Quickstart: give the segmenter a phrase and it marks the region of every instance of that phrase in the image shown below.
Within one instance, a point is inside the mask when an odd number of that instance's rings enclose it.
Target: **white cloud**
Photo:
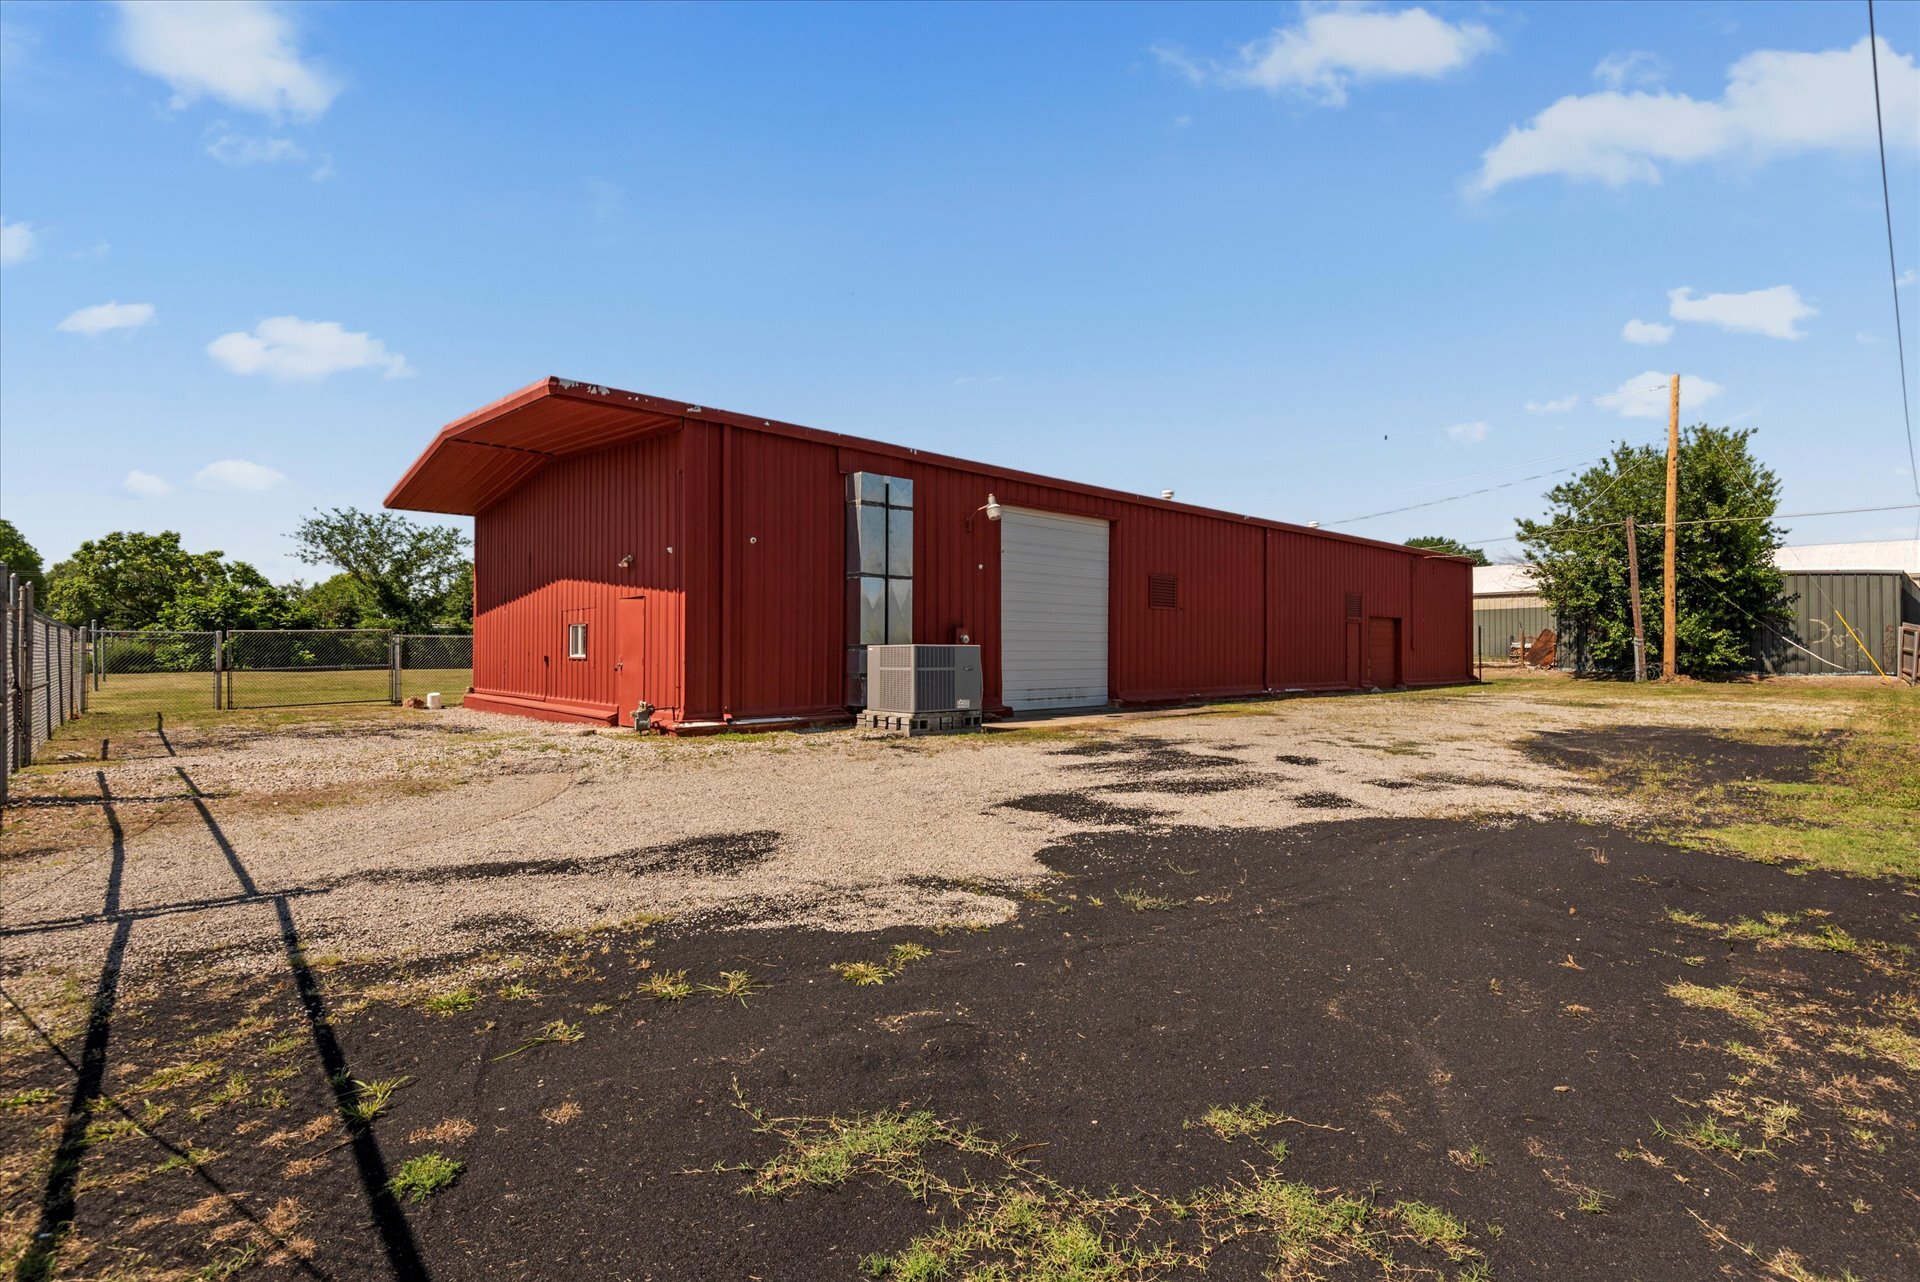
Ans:
[[[1579,399],[1577,393],[1563,397],[1541,401],[1527,401],[1524,408],[1528,413],[1567,413],[1577,406]]]
[[[207,130],[206,154],[222,163],[235,167],[304,160],[307,153],[300,145],[285,137],[255,137],[236,132],[224,122],[217,122]]]
[[[1153,51],[1165,63],[1197,83],[1256,88],[1272,93],[1296,93],[1330,106],[1344,105],[1351,86],[1365,81],[1400,78],[1436,78],[1463,67],[1498,43],[1490,30],[1476,23],[1449,23],[1420,7],[1392,10],[1302,2],[1299,21],[1241,47],[1236,59],[1226,64],[1202,65],[1174,46],[1158,46]]]
[[[1655,322],[1648,322],[1635,318],[1628,321],[1623,328],[1621,335],[1623,340],[1631,343],[1651,345],[1663,344],[1669,340],[1675,330],[1673,326]]]
[[[195,474],[194,482],[202,488],[252,492],[263,492],[284,482],[285,476],[275,469],[245,460],[227,459],[212,462]]]
[[[116,301],[78,309],[58,324],[57,329],[64,332],[78,333],[90,337],[116,329],[135,329],[150,323],[155,315],[155,307],[149,303],[121,304]]]
[[[1520,179],[1554,174],[1611,186],[1660,182],[1665,167],[1729,157],[1757,161],[1805,151],[1873,148],[1876,136],[1869,44],[1864,38],[1850,48],[1823,52],[1756,51],[1731,66],[1727,88],[1718,100],[1700,100],[1679,93],[1612,90],[1562,97],[1486,151],[1473,188],[1483,193]],[[1897,148],[1920,146],[1920,67],[1882,40],[1879,45],[1881,84],[1889,143]]]
[[[402,377],[412,372],[403,355],[389,352],[383,343],[366,333],[346,331],[338,322],[311,322],[293,315],[263,319],[252,332],[233,332],[220,336],[206,347],[210,356],[230,371],[242,375],[258,374],[289,381],[314,381],[342,371],[364,368],[379,368],[387,378]]]
[[[1666,418],[1669,412],[1671,374],[1650,370],[1623,381],[1616,393],[1595,399],[1597,405],[1614,411],[1625,417],[1648,418]],[[1725,390],[1719,385],[1693,374],[1681,374],[1681,408],[1684,415],[1720,395]]]
[[[1781,339],[1799,339],[1805,332],[1797,328],[1797,321],[1818,314],[1817,310],[1805,304],[1793,287],[1782,285],[1738,294],[1718,293],[1695,298],[1691,287],[1669,290],[1670,314],[1674,319],[1716,325],[1727,331],[1754,333]]]
[[[323,114],[339,91],[339,83],[300,53],[293,24],[282,7],[257,0],[120,0],[119,52],[132,66],[164,80],[173,88],[175,108],[205,96],[277,119],[285,117],[311,119]]]
[[[1457,443],[1468,444],[1476,444],[1485,440],[1489,430],[1489,424],[1483,421],[1475,421],[1452,425],[1446,429],[1448,437]]]
[[[36,246],[36,237],[30,224],[22,222],[8,223],[0,220],[0,266],[13,265],[24,261],[33,256]]]
[[[171,492],[172,486],[162,477],[139,470],[131,470],[124,479],[123,486],[128,492],[139,497],[161,497]]]
[[[1658,84],[1666,78],[1667,67],[1663,59],[1652,53],[1644,51],[1629,51],[1609,54],[1594,68],[1593,77],[1613,90],[1620,90],[1630,86],[1644,86]]]
[[[1908,268],[1896,277],[1896,287],[1906,287],[1914,284],[1920,277],[1914,268]]]

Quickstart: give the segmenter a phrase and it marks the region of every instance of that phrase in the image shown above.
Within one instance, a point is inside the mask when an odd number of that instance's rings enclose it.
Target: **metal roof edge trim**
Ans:
[[[549,376],[460,418],[443,428],[387,496],[386,507],[404,507],[401,494],[444,445],[455,443],[460,434],[549,396],[587,403],[628,408],[642,414],[679,416],[684,422],[703,421],[938,466],[980,475],[1059,489],[1136,506],[1235,521],[1264,528],[1397,552],[1408,556],[1470,564],[1469,558],[1428,552],[1401,544],[1283,521],[1185,503],[1034,473],[811,427],[583,381]]]

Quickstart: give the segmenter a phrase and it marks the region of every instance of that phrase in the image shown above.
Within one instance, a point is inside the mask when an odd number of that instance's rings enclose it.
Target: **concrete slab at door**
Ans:
[[[1108,703],[1109,526],[1107,521],[1024,509],[1003,508],[1001,520],[1001,679],[1003,703],[1015,710],[1100,706]]]

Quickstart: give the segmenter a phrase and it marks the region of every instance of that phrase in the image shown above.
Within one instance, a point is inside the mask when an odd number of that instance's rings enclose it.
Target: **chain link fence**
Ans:
[[[0,616],[0,698],[0,805],[5,803],[7,775],[33,762],[38,751],[61,725],[87,710],[84,634],[36,611],[32,584],[22,583],[0,564],[0,576],[6,581],[6,605]]]
[[[209,632],[94,630],[87,674],[93,710],[111,714],[191,714],[214,710],[268,709],[326,705],[396,703],[438,691],[449,705],[460,702],[471,679],[472,641],[471,635],[399,634],[377,629],[300,629]]]

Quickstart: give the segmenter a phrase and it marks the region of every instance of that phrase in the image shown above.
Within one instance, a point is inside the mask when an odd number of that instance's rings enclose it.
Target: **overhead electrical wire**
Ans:
[[[1883,200],[1900,376],[1904,425],[1909,454],[1909,473],[1916,495],[1920,495],[1920,463],[1917,459],[1909,395],[1899,292],[1899,281],[1891,210],[1877,54],[1877,33],[1875,22],[1874,0],[1868,0],[1870,51]]]
[[[1699,525],[1798,519],[1828,516],[1915,510],[1920,508],[1920,503],[1903,503],[1898,504],[1856,508],[1729,517],[1699,518],[1677,521],[1675,527]],[[1611,521],[1574,524],[1554,528],[1551,532],[1556,534],[1580,531],[1623,527],[1626,521]],[[1519,536],[1483,536],[1462,541],[1472,544],[1517,541]],[[1652,535],[1659,535],[1664,530],[1664,521],[1653,521],[1640,525],[1639,529]]]

